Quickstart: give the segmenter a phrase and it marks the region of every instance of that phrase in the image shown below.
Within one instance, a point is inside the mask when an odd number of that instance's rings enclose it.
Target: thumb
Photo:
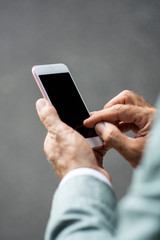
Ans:
[[[126,136],[121,133],[120,131],[114,124],[106,122],[101,122],[97,124],[96,123],[95,129],[98,135],[102,138],[104,142],[106,147],[112,147],[116,149],[118,148],[122,148],[126,142]]]
[[[46,99],[42,99],[44,98],[40,99],[36,102],[36,106],[37,112],[41,121],[47,129],[48,131],[52,130],[53,126],[54,123],[54,127],[55,129],[55,124],[60,120],[56,110],[50,102]]]
[[[139,159],[141,155],[141,150],[142,152],[143,147],[142,147],[144,143],[135,138],[132,138],[125,135],[114,125],[110,123],[105,122],[101,122],[97,124],[96,125],[95,129],[98,135],[102,138],[104,142],[104,146],[108,149],[109,148],[113,148],[117,150],[126,160],[130,162],[130,164],[135,168],[138,163]]]

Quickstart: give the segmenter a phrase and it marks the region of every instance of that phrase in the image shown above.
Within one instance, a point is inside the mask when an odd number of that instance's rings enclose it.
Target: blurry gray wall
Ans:
[[[43,239],[46,224],[48,219],[52,197],[59,181],[43,153],[43,143],[46,131],[40,122],[35,110],[35,102],[41,95],[31,74],[31,67],[36,64],[58,63],[62,62],[68,65],[90,111],[101,109],[105,103],[124,89],[130,89],[141,95],[154,105],[160,89],[160,0],[124,0],[120,1],[106,0],[34,0],[4,0],[0,0],[0,239],[7,240]],[[105,166],[111,173],[115,190],[119,199],[124,196],[131,180],[132,168],[112,149],[105,157]]]

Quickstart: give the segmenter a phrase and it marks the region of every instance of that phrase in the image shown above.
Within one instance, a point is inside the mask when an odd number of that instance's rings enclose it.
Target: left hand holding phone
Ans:
[[[61,179],[70,171],[77,168],[84,167],[92,168],[97,170],[101,172],[111,181],[110,176],[107,171],[103,169],[102,164],[102,158],[97,151],[95,155],[94,152],[90,147],[90,146],[83,136],[63,122],[60,119],[55,108],[51,104],[48,100],[44,99],[39,99],[36,104],[37,111],[41,121],[44,125],[48,131],[44,144],[44,150],[48,158],[53,165],[56,172],[60,179]]]

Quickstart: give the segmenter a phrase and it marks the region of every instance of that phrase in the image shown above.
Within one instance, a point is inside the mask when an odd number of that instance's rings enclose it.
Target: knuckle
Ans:
[[[51,128],[52,128],[52,126],[56,125],[57,120],[59,120],[58,115],[56,112],[56,110],[55,110],[51,107],[47,107],[47,109],[46,107],[40,117],[40,118],[42,122],[48,130]]]
[[[47,133],[46,139],[45,137],[43,148],[44,148],[44,152],[48,155],[50,142],[49,139],[48,135]]]
[[[51,108],[46,108],[44,112],[43,110],[43,114],[41,116],[41,120],[43,123],[47,123],[49,119],[52,114],[52,112]]]
[[[133,96],[133,92],[129,90],[125,90],[122,92],[122,97],[123,95],[124,99],[128,100],[129,99]]]
[[[122,107],[124,105],[120,104],[116,104],[114,107],[114,111],[118,112]]]
[[[123,93],[124,103],[126,104],[137,105],[141,105],[145,103],[143,102],[145,102],[143,98],[138,95],[133,91],[128,90],[124,90]]]
[[[121,104],[117,104],[114,106],[114,110],[115,114],[114,112],[115,116],[115,121],[119,121],[120,120],[120,116],[122,113],[124,109],[124,106]]]
[[[126,89],[122,91],[122,94],[125,95],[130,95],[132,92],[129,90]]]
[[[110,127],[106,129],[103,135],[103,140],[104,138],[105,144],[107,144],[108,145],[112,143],[112,142],[115,138],[116,132],[116,128],[113,124],[113,126],[110,125]]]
[[[110,143],[115,137],[115,127],[111,128],[110,128],[108,132],[108,136]]]
[[[54,160],[56,156],[55,145],[53,141],[50,137],[48,133],[47,135],[44,142],[44,151],[46,155],[48,160],[52,163],[54,163]]]
[[[51,125],[53,126],[51,128],[50,126],[49,132],[50,138],[53,140],[59,142],[57,141],[61,141],[66,138],[67,138],[68,135],[72,133],[73,129],[68,126],[64,123],[60,121],[59,120],[58,124]]]

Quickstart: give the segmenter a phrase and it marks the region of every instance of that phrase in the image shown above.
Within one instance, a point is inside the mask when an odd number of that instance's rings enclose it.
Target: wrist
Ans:
[[[94,177],[104,182],[111,187],[112,187],[111,181],[108,178],[105,173],[98,170],[98,169],[86,167],[78,167],[80,168],[76,168],[68,172],[62,179],[59,185],[59,187],[63,186],[67,181],[73,178],[78,176],[82,176],[85,175]]]
[[[110,175],[104,168],[97,165],[89,164],[84,164],[80,165],[81,164],[74,166],[73,166],[63,173],[63,174],[60,178],[61,180],[68,174],[73,171],[75,171],[79,169],[91,169],[89,170],[93,171],[91,170],[96,171],[102,174],[107,178],[110,183],[112,183],[112,180]]]

